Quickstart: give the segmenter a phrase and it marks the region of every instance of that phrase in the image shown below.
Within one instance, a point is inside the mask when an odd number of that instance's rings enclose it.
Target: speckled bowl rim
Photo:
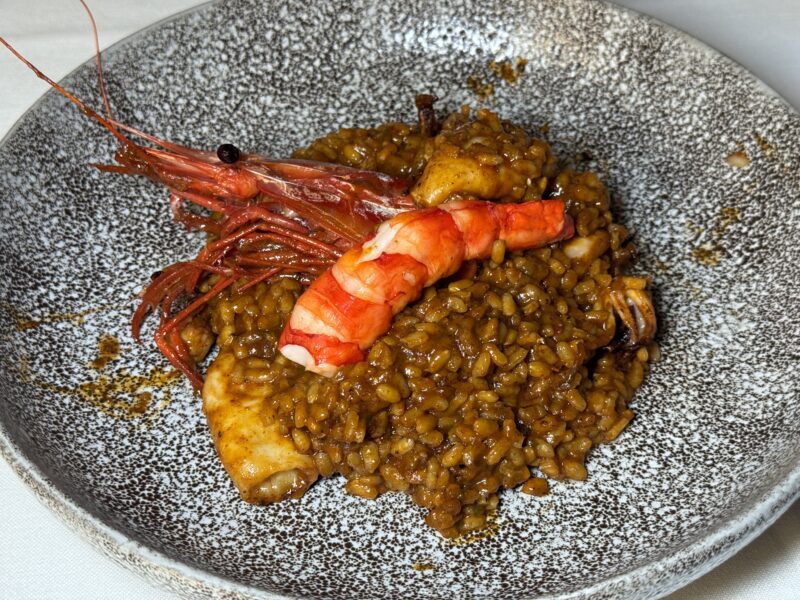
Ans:
[[[290,598],[223,578],[180,562],[131,539],[82,508],[50,481],[33,462],[29,460],[10,438],[4,423],[0,420],[0,455],[43,504],[71,529],[112,560],[150,582],[186,597],[251,598],[278,600]],[[595,583],[578,591],[535,598],[558,600],[589,599],[601,594],[607,596],[644,597],[663,596],[684,586],[712,570],[743,548],[775,522],[800,496],[800,460],[797,460],[780,481],[770,490],[751,502],[743,509],[678,551],[646,564]],[[793,106],[768,85],[726,54],[673,26],[653,17],[606,0],[599,0],[614,9],[661,28],[708,55],[722,56],[739,75],[758,85],[763,92],[780,100],[788,111],[799,114]],[[103,55],[112,52],[166,23],[209,8],[222,0],[211,0],[160,20],[121,39],[104,50]],[[25,118],[37,109],[47,96],[56,92],[48,90],[25,111],[0,141],[0,148],[12,136]],[[672,575],[657,588],[652,588],[653,574]],[[60,81],[66,81],[77,71],[93,61],[93,57],[79,65]]]

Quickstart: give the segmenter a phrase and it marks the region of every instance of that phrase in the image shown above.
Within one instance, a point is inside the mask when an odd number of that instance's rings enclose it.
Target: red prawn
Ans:
[[[379,173],[337,165],[298,160],[274,160],[254,154],[244,154],[230,144],[222,144],[216,153],[196,150],[152,136],[113,119],[105,83],[96,24],[87,4],[80,0],[90,18],[94,38],[97,74],[106,116],[101,115],[34,66],[1,36],[0,42],[39,77],[114,135],[119,143],[114,164],[92,165],[105,172],[143,175],[169,188],[173,219],[191,230],[204,230],[211,239],[193,260],[173,264],[156,275],[143,291],[131,325],[134,338],[139,342],[143,318],[160,307],[160,323],[153,336],[159,349],[174,367],[184,373],[198,391],[204,382],[180,334],[181,328],[219,293],[237,283],[240,290],[289,273],[308,283],[330,267],[344,252],[368,235],[379,222],[416,206],[407,193],[411,182]],[[181,310],[174,309],[181,298],[191,299]],[[134,142],[131,135],[151,143],[152,147]],[[201,292],[201,286],[208,281],[211,288]]]

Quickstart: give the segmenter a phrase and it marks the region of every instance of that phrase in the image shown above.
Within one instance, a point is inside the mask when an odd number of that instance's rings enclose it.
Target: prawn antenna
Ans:
[[[102,63],[101,53],[98,34],[98,29],[93,14],[90,9],[85,0],[80,1],[88,16],[92,27],[95,50],[96,71],[97,71],[99,86],[103,100],[105,111],[109,121],[113,123],[114,121],[107,92]]]
[[[47,76],[29,61],[8,42],[4,38],[0,36],[0,43],[4,45],[7,49],[40,78],[66,98],[75,104],[84,114],[97,121],[112,132],[121,141],[127,145],[131,142],[122,134],[117,129],[109,120],[99,114],[59,84]]]

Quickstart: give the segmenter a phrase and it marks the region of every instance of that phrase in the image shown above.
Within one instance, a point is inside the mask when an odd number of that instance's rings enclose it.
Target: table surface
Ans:
[[[45,509],[6,464],[0,460],[0,598],[41,600],[94,598],[136,600],[167,600],[177,598],[173,593],[156,588],[107,559]],[[795,0],[617,0],[623,4],[674,25],[723,52],[748,68],[795,106],[800,107],[800,3]],[[673,600],[751,599],[776,600],[800,598],[800,503],[795,504],[764,534],[720,567],[669,597]],[[2,0],[0,7],[0,35],[6,37],[57,81],[92,55],[92,48],[85,15],[77,1],[49,0]],[[197,4],[199,0],[89,0],[100,28],[101,44],[107,46],[149,24]],[[47,88],[7,54],[0,51],[0,138]]]

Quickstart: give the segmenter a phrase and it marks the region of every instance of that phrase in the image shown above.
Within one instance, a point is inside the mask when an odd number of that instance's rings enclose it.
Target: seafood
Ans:
[[[317,373],[331,377],[342,365],[362,361],[364,353],[378,337],[389,329],[392,317],[421,294],[422,289],[455,272],[465,260],[489,258],[495,243],[499,241],[510,251],[535,248],[571,237],[574,231],[571,217],[565,213],[565,204],[560,200],[533,201],[517,204],[502,204],[473,200],[463,200],[442,204],[440,208],[424,209],[404,213],[382,223],[373,237],[344,254],[331,269],[315,280],[299,299],[278,343],[278,349],[286,357]]]
[[[608,298],[614,313],[623,326],[620,332],[619,344],[627,348],[636,348],[648,343],[655,337],[657,323],[655,311],[649,292],[645,290],[649,282],[647,278],[627,276],[620,276],[613,281],[608,292]],[[617,332],[616,323],[613,328],[609,324],[609,330]]]
[[[607,191],[593,174],[560,171],[548,144],[483,108],[473,119],[466,108],[438,123],[431,94],[417,97],[418,124],[393,123],[370,130],[342,130],[313,143],[298,159],[276,160],[245,152],[226,142],[212,152],[194,150],[156,137],[119,122],[111,114],[98,51],[97,68],[105,115],[98,113],[43,74],[0,38],[18,58],[117,138],[116,164],[94,165],[105,172],[144,176],[168,188],[173,219],[189,229],[206,231],[209,239],[194,259],[172,265],[153,275],[133,316],[132,331],[138,340],[145,316],[158,310],[162,319],[153,336],[160,350],[202,393],[203,407],[219,458],[245,502],[268,503],[302,496],[318,477],[339,473],[347,478],[347,493],[371,499],[389,490],[404,490],[428,512],[425,521],[447,538],[482,528],[498,504],[498,489],[518,487],[539,496],[548,486],[531,468],[552,479],[586,479],[585,458],[593,445],[614,440],[634,417],[627,405],[658,348],[650,343],[657,325],[645,278],[623,275],[622,267],[634,252],[626,227],[614,222]],[[203,380],[197,366],[215,343],[219,351]]]
[[[318,471],[312,458],[296,448],[291,439],[284,436],[267,400],[271,392],[269,385],[234,386],[229,375],[235,364],[235,357],[230,353],[222,353],[214,360],[207,373],[203,391],[203,406],[220,460],[245,501],[258,504],[276,502],[289,497],[298,497],[318,478]]]
[[[407,193],[410,183],[402,178],[344,166],[304,160],[276,160],[242,152],[230,144],[222,144],[215,153],[197,150],[160,139],[114,120],[105,88],[99,49],[97,53],[97,69],[106,115],[99,114],[24,58],[12,45],[0,36],[0,42],[37,75],[111,133],[119,143],[114,165],[93,165],[104,172],[141,175],[167,187],[174,220],[189,229],[205,230],[212,239],[193,260],[176,263],[155,274],[141,296],[141,301],[132,320],[133,337],[139,341],[144,316],[160,307],[161,323],[153,335],[159,349],[174,367],[183,372],[199,392],[203,381],[194,359],[180,333],[194,315],[205,307],[209,300],[232,285],[247,286],[290,273],[307,282],[318,276],[348,249],[365,238],[379,222],[416,206]],[[182,310],[173,311],[181,296],[192,298]],[[154,148],[134,142],[131,135],[152,143]],[[92,22],[97,47],[96,29]]]
[[[397,225],[391,218],[418,205],[436,205],[457,192],[495,189],[497,174],[492,168],[473,169],[468,183],[443,190],[441,185],[409,191],[410,181],[376,172],[304,160],[276,160],[244,153],[231,144],[222,144],[215,153],[193,149],[155,137],[113,119],[103,83],[101,88],[107,115],[103,117],[36,68],[1,37],[1,42],[39,76],[112,133],[119,142],[114,165],[94,165],[104,172],[141,175],[167,187],[170,193],[170,203],[175,220],[190,229],[202,229],[214,237],[192,261],[176,263],[157,273],[144,291],[132,322],[133,336],[138,340],[145,315],[161,306],[161,323],[154,335],[157,346],[167,359],[187,376],[198,391],[203,384],[196,363],[180,333],[182,327],[216,295],[235,283],[244,287],[288,273],[304,275],[308,281],[321,274],[349,249],[369,235],[378,223],[387,223],[375,238],[380,240]],[[316,290],[337,280],[332,274],[323,274],[298,308],[282,341],[286,356],[295,356],[309,367],[317,363],[308,360],[299,339],[310,340],[308,333],[322,333],[302,330],[300,318]],[[508,211],[499,204],[492,210],[474,208],[493,224],[485,233],[472,232],[486,242],[500,223],[516,221],[503,235],[519,235],[526,226],[529,233],[539,231],[539,224],[518,218],[534,208]],[[474,162],[455,155],[433,161],[422,181],[447,179],[455,172],[459,182]],[[402,293],[407,302],[417,297],[423,287],[454,271],[464,259],[483,258],[488,246],[479,253],[469,253],[471,240],[437,276],[425,275]],[[371,328],[368,336],[358,336],[358,352],[351,351],[347,362],[357,361],[367,346],[388,327],[392,313],[381,309],[380,326]],[[172,309],[181,294],[193,297],[212,274],[217,276],[215,283],[174,315]],[[433,129],[429,96],[418,101],[423,129]],[[528,245],[516,244],[516,250],[564,239],[560,229]],[[434,213],[453,224],[454,208]],[[155,147],[139,145],[123,132],[151,142]],[[331,365],[344,364],[340,358],[316,369],[332,373]],[[185,208],[187,203],[211,212],[205,215]],[[334,270],[343,278],[345,261]],[[98,54],[98,78],[104,82]],[[336,339],[338,334],[328,329],[327,338]],[[563,204],[553,212],[564,215]],[[412,231],[416,227],[404,227],[404,235]],[[395,303],[395,312],[406,304]],[[334,352],[328,344],[327,354]]]
[[[606,345],[611,344],[620,345],[629,349],[633,349],[649,343],[655,337],[657,325],[655,310],[649,293],[646,289],[649,282],[647,278],[619,275],[613,279],[595,303],[594,309],[606,311],[608,315],[606,327]],[[581,265],[588,265],[608,250],[610,245],[610,238],[607,232],[599,230],[587,236],[575,236],[564,244],[564,251],[567,256]],[[618,322],[622,324],[622,329],[617,326]]]

